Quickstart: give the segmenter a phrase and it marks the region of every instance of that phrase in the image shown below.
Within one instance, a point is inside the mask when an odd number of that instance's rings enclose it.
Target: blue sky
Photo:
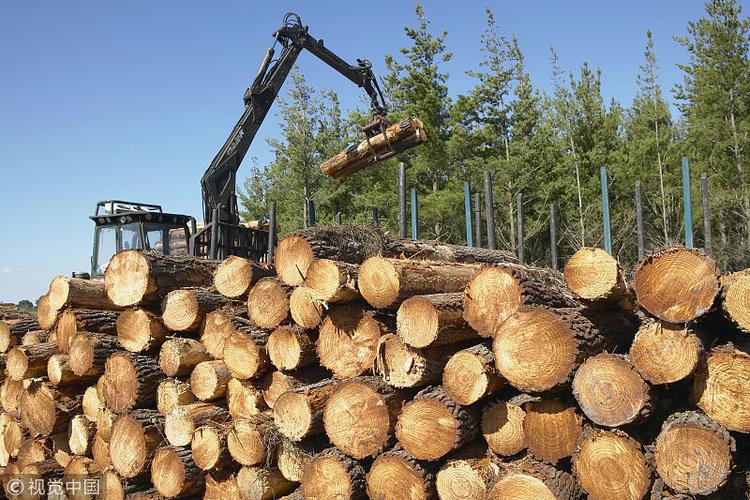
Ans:
[[[53,275],[88,269],[93,230],[89,218],[97,200],[110,198],[160,203],[168,211],[200,216],[200,177],[242,111],[242,96],[286,11],[298,12],[313,34],[348,61],[361,57],[372,60],[377,73],[384,74],[383,56],[407,44],[402,26],[414,23],[413,2],[382,0],[378,2],[325,1],[237,1],[215,2],[179,1],[0,1],[0,204],[4,226],[0,234],[0,302],[33,299],[44,293]],[[479,37],[484,25],[484,10],[487,5],[494,9],[501,31],[518,35],[534,85],[547,89],[550,81],[549,47],[555,47],[565,68],[576,69],[584,60],[602,69],[603,93],[627,105],[635,95],[635,76],[643,58],[646,29],[653,29],[663,88],[670,89],[682,77],[674,63],[686,61],[686,54],[671,36],[686,33],[687,22],[703,15],[702,1],[561,2],[453,1],[425,1],[425,8],[435,30],[448,30],[447,46],[455,55],[448,65],[451,95],[466,92],[474,83],[464,72],[479,62]],[[345,107],[359,104],[360,91],[309,54],[302,54],[298,62],[310,85],[337,90]],[[272,111],[248,154],[263,162],[270,158],[265,139],[278,133],[277,118]],[[247,160],[238,177],[248,176],[252,163]]]

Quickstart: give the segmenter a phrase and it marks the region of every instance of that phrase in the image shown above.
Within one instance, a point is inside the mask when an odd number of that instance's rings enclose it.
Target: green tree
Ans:
[[[24,299],[18,302],[17,307],[20,310],[32,310],[35,308],[34,307],[33,303],[29,300]]]

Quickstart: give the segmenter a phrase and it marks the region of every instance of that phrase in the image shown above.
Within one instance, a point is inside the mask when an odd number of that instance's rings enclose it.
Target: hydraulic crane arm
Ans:
[[[300,52],[305,49],[366,91],[370,99],[372,113],[376,119],[382,119],[387,113],[386,105],[369,61],[357,59],[357,66],[349,64],[324,46],[323,42],[309,35],[307,26],[303,26],[298,15],[290,13],[285,16],[283,27],[273,34],[276,40],[273,46],[268,49],[253,82],[244,94],[245,110],[224,144],[213,160],[201,179],[204,219],[207,224],[212,221],[216,209],[219,223],[239,224],[236,190],[236,174],[259,128],[271,107]],[[276,43],[283,47],[277,60],[273,59]]]

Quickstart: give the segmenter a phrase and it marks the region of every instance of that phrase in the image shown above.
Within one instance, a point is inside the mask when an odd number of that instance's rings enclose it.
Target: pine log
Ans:
[[[529,450],[534,456],[543,461],[554,465],[557,461],[572,456],[575,450],[577,440],[581,434],[583,419],[576,411],[575,406],[564,401],[552,399],[543,399],[538,402],[528,402],[523,406],[526,413],[523,424]]]
[[[506,402],[501,400],[490,403],[484,409],[481,423],[483,436],[489,447],[494,453],[500,456],[512,456],[526,449],[528,445],[528,440],[524,428],[524,422],[526,413],[523,407],[522,399],[514,398]]]
[[[231,255],[221,262],[214,273],[213,284],[217,291],[227,298],[238,299],[246,298],[253,285],[260,279],[274,275],[274,271],[272,266],[253,261],[237,256]]]
[[[704,335],[694,327],[689,325],[674,325],[660,321],[644,321],[636,334],[629,351],[629,358],[642,377],[652,384],[666,384],[676,382],[690,376],[697,367],[704,349]]]
[[[274,266],[279,277],[288,285],[295,286],[302,284],[307,274],[308,269],[313,260],[322,258],[358,264],[362,262],[369,257],[384,253],[387,246],[387,238],[380,230],[368,225],[316,225],[309,228],[287,235],[279,241],[274,256]]]
[[[629,303],[629,292],[624,275],[624,271],[616,259],[603,249],[590,247],[582,247],[566,263],[563,274],[566,284],[576,297],[590,307],[602,309],[622,307],[627,309],[632,308]]]
[[[466,263],[493,264],[518,263],[518,260],[514,254],[510,252],[478,247],[471,247],[449,244],[435,240],[422,240],[400,239],[391,242],[384,255],[396,258]]]
[[[712,348],[700,363],[696,372],[691,394],[691,401],[710,417],[728,430],[744,433],[750,432],[750,386],[747,382],[750,378],[750,356],[747,351],[731,344],[727,344]]]
[[[125,478],[131,478],[136,476],[144,470],[163,440],[164,418],[154,410],[137,409],[130,413],[118,416],[112,427],[109,441],[110,457],[112,465],[119,475]]]
[[[249,418],[262,412],[268,409],[264,400],[262,391],[259,383],[249,380],[242,380],[233,378],[228,381],[226,392],[226,399],[227,407],[232,418],[236,419],[241,418]]]
[[[365,490],[366,470],[358,461],[347,456],[336,448],[329,448],[316,455],[306,467],[302,480],[302,491],[305,499],[338,499],[365,500],[366,496]]]
[[[624,432],[617,430],[601,430],[593,428],[585,428],[572,459],[574,475],[582,487],[588,494],[590,498],[642,498],[648,493],[651,482],[651,469],[639,443]]]
[[[74,338],[70,340],[68,353],[70,367],[73,373],[80,377],[88,376],[89,377],[103,374],[106,361],[117,349],[117,341],[113,336],[104,334],[97,334],[85,332],[77,334]]]
[[[32,437],[43,436],[48,436],[66,431],[70,419],[80,406],[81,397],[72,397],[55,389],[48,384],[38,380],[30,383],[22,392],[18,406],[22,424],[29,432]]]
[[[266,345],[266,349],[271,362],[278,370],[292,370],[302,368],[317,363],[317,356],[315,348],[315,343],[317,336],[316,332],[309,332],[297,326],[281,326],[274,330],[269,337]]]
[[[0,353],[5,353],[12,347],[20,344],[22,337],[31,331],[36,331],[40,329],[40,325],[37,319],[31,318],[21,318],[23,319],[5,320],[0,320]]]
[[[350,146],[321,164],[320,169],[323,174],[336,180],[340,180],[350,176],[366,168],[379,161],[379,156],[391,152],[399,153],[423,143],[427,141],[427,134],[421,121],[417,118],[406,118],[397,123],[393,123],[382,126],[383,130],[372,137],[364,139],[355,146]]]
[[[654,456],[656,469],[659,475],[669,487],[679,493],[706,495],[712,493],[725,484],[733,465],[733,456],[736,451],[735,440],[726,430],[714,421],[699,412],[690,411],[671,415],[664,423],[661,432],[655,441]]]
[[[47,459],[47,460],[30,464],[17,472],[24,477],[27,485],[33,484],[40,480],[45,481],[45,485],[54,480],[62,481],[64,469],[55,459]],[[64,495],[64,488],[61,488],[58,498]],[[47,498],[53,498],[54,496]]]
[[[32,345],[43,343],[47,341],[49,334],[48,330],[30,330],[24,334],[21,338],[20,344],[23,346]]]
[[[580,488],[575,479],[571,474],[535,460],[528,456],[516,461],[498,464],[500,469],[496,479],[489,489],[487,497],[488,500],[512,499],[517,500],[573,500],[581,497]]]
[[[9,350],[5,357],[5,364],[7,376],[14,380],[20,381],[26,378],[33,378],[42,376],[47,373],[47,360],[57,351],[57,344],[53,342],[21,347],[15,347]]]
[[[207,313],[222,308],[230,308],[239,309],[241,302],[237,301],[231,301],[220,294],[208,288],[190,287],[171,291],[166,295],[161,304],[162,320],[167,328],[173,331],[182,332],[196,331],[201,325]]]
[[[204,488],[205,472],[197,467],[192,458],[190,450],[186,448],[164,447],[155,452],[151,466],[151,481],[157,491],[169,499],[180,496],[198,496]]]
[[[6,467],[12,458],[17,457],[24,442],[24,433],[22,428],[18,421],[10,415],[3,412],[0,416],[0,467]]]
[[[320,382],[293,388],[280,395],[275,402],[273,409],[273,416],[276,427],[281,434],[293,441],[300,441],[306,437],[323,432],[323,411],[328,400],[336,389],[337,381],[330,379],[325,379]]]
[[[638,305],[654,317],[672,323],[683,323],[692,321],[703,315],[711,309],[719,292],[719,273],[714,261],[699,250],[675,247],[651,254],[641,261],[635,270],[632,285]]]
[[[86,372],[81,375],[77,375],[73,370],[70,363],[70,356],[66,354],[58,353],[50,357],[47,364],[47,377],[50,383],[55,386],[66,385],[71,385],[80,388],[81,384],[91,383],[96,380],[101,374],[101,370],[94,368]]]
[[[487,497],[488,487],[497,475],[500,468],[490,459],[486,457],[474,457],[451,460],[447,461],[441,468],[436,476],[436,489],[441,500],[458,500],[483,499]]]
[[[262,376],[271,366],[267,349],[267,345],[270,335],[268,331],[258,328],[241,328],[225,342],[223,353],[223,360],[232,376],[243,380]]]
[[[240,494],[236,478],[236,473],[233,467],[231,468],[215,470],[207,474],[205,483],[206,489],[202,500],[214,500],[235,499],[240,497]]]
[[[319,435],[297,442],[286,439],[281,440],[276,449],[276,466],[281,474],[288,480],[294,482],[300,482],[304,474],[304,470],[314,456],[322,451],[328,445],[324,437]]]
[[[275,371],[268,372],[261,381],[260,387],[262,391],[264,400],[269,408],[273,409],[276,401],[281,394],[293,388],[314,383],[324,379],[330,377],[330,373],[319,367],[310,367],[304,370],[299,370],[287,372]]]
[[[50,306],[48,297],[46,294],[40,298],[37,303],[37,317],[38,325],[35,329],[39,328],[47,330],[51,330],[57,321],[59,310]]]
[[[226,393],[227,384],[232,377],[231,373],[227,368],[224,362],[220,360],[214,360],[198,363],[191,374],[190,381],[191,390],[196,397],[204,402],[223,397]]]
[[[232,458],[241,465],[250,466],[261,464],[267,459],[268,446],[274,438],[275,431],[272,418],[267,414],[261,414],[249,419],[233,420],[227,434],[227,447]]]
[[[462,291],[466,287],[473,275],[481,269],[481,265],[477,264],[450,263],[433,261],[392,259],[376,256],[368,259],[360,266],[358,284],[362,297],[372,306],[378,308],[386,308],[396,306],[411,296],[416,295],[457,292]]]
[[[109,442],[111,438],[112,428],[117,419],[117,415],[107,408],[102,408],[97,417],[96,424],[97,430],[97,434],[99,434],[103,440]]]
[[[382,324],[374,318],[373,313],[367,312],[358,305],[345,305],[331,311],[320,326],[317,344],[317,351],[320,364],[333,372],[336,377],[344,379],[357,376],[372,368],[375,360],[377,347],[381,334],[385,333]]]
[[[169,410],[165,417],[165,435],[168,442],[174,446],[179,447],[188,445],[191,441],[193,431],[197,428],[210,422],[215,422],[222,423],[229,420],[229,414],[226,408],[203,402],[198,402],[186,405],[176,406]]]
[[[74,278],[58,275],[52,280],[47,294],[49,305],[52,309],[59,310],[66,306],[76,308],[107,310],[119,310],[120,308],[111,302],[108,297],[105,288],[104,281],[100,279],[84,279]]]
[[[344,303],[353,301],[360,297],[357,287],[358,265],[326,259],[317,259],[309,266],[305,280],[304,286],[308,288],[315,299],[325,303]]]
[[[92,332],[106,334],[116,334],[116,321],[118,313],[111,311],[88,310],[82,309],[66,309],[61,313],[56,326],[56,337],[60,352],[67,353],[69,349],[69,343],[76,334],[80,332]]]
[[[222,359],[224,346],[227,340],[236,333],[238,328],[251,327],[256,327],[249,319],[240,316],[228,314],[221,311],[214,311],[207,314],[205,320],[201,334],[201,341],[204,346],[211,357],[215,359]]]
[[[451,356],[466,344],[454,344],[442,345],[425,349],[415,349],[406,345],[399,337],[393,334],[386,334],[380,337],[377,351],[377,355],[373,369],[374,373],[381,377],[388,385],[399,388],[423,387],[440,381],[445,366]]]
[[[483,343],[464,349],[452,355],[445,365],[442,376],[442,382],[443,388],[448,396],[461,405],[470,405],[502,388],[504,384],[502,378],[496,368],[490,343]]]
[[[123,349],[132,352],[145,352],[158,347],[165,341],[168,333],[167,329],[160,318],[155,314],[140,308],[129,308],[120,313],[117,320],[117,337],[119,342]]]
[[[237,483],[240,495],[243,500],[274,500],[285,494],[295,489],[296,483],[287,480],[280,472],[277,468],[263,468],[255,466],[245,467],[241,468],[237,475]]]
[[[210,470],[222,467],[230,462],[231,458],[226,444],[227,425],[211,422],[197,428],[193,433],[191,439],[191,452],[196,466],[203,470]]]
[[[289,297],[289,307],[292,320],[299,326],[305,329],[309,329],[316,328],[322,321],[325,314],[324,303],[314,297],[312,290],[304,286],[296,286]]]
[[[289,319],[289,299],[292,289],[277,278],[269,277],[258,281],[249,292],[247,301],[248,313],[250,319],[260,328],[273,329]]]
[[[162,344],[159,355],[159,364],[162,371],[169,377],[182,376],[190,374],[195,366],[204,361],[209,361],[211,357],[206,350],[203,344],[196,340],[185,338],[170,338]]]
[[[369,498],[401,498],[411,500],[428,500],[436,497],[435,480],[436,465],[428,462],[419,461],[398,446],[379,455],[372,464],[366,478],[366,490]]]
[[[720,280],[721,290],[721,304],[723,315],[740,331],[746,334],[750,332],[750,308],[747,307],[750,302],[750,271],[746,269],[741,271],[721,276]]]
[[[116,352],[106,360],[102,384],[102,396],[108,408],[117,414],[136,408],[144,408],[154,404],[159,383],[165,378],[159,367],[158,363],[155,359],[143,355],[125,352]]]
[[[96,386],[90,386],[85,389],[82,400],[82,411],[84,416],[91,422],[96,422],[99,411],[104,407],[104,403],[99,399]]]
[[[16,464],[21,470],[27,465],[44,461],[51,458],[51,451],[47,446],[47,441],[43,439],[24,439],[21,445],[16,456]]]
[[[75,415],[70,421],[68,429],[68,445],[72,453],[76,455],[88,455],[93,439],[94,429],[94,424],[87,419],[84,415]]]
[[[190,404],[199,401],[190,388],[190,383],[176,379],[168,378],[161,381],[157,388],[156,394],[157,408],[160,414],[165,416],[173,407],[177,406]]]
[[[5,378],[0,386],[0,403],[4,411],[14,416],[19,416],[19,405],[24,389],[24,384],[28,385],[31,382],[23,381],[15,381],[8,377]]]
[[[450,398],[441,387],[428,387],[417,394],[413,400],[405,405],[399,417],[395,432],[400,445],[415,458],[423,460],[437,460],[454,450],[459,448],[476,437],[478,429],[478,413],[472,409],[464,408]]]
[[[406,299],[399,308],[397,314],[397,333],[407,345],[417,348],[447,344],[477,338],[478,334],[466,322],[463,318],[463,292],[435,294],[416,296]]]
[[[94,436],[91,448],[91,454],[95,464],[102,470],[112,469],[112,463],[109,450],[109,443],[102,438],[98,431]]]
[[[491,338],[503,324],[524,306],[544,305],[551,308],[566,308],[578,306],[577,302],[570,293],[558,272],[547,269],[540,269],[519,265],[506,264],[484,269],[474,275],[465,288],[463,315],[468,324],[482,336]]]

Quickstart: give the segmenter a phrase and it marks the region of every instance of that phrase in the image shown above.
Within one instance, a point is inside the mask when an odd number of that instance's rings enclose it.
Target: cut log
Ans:
[[[721,291],[721,304],[724,316],[736,327],[743,333],[750,333],[750,303],[750,272],[746,269],[741,271],[722,276],[720,277]]]
[[[287,480],[280,472],[277,468],[263,468],[255,466],[249,467],[242,467],[237,475],[237,483],[240,495],[243,500],[274,500],[285,494],[295,489],[296,483]]]
[[[229,452],[233,459],[241,465],[250,466],[257,465],[265,462],[268,451],[267,443],[272,442],[273,435],[275,431],[271,417],[267,414],[262,414],[252,418],[233,421],[227,435],[227,444]]]
[[[305,499],[341,499],[363,500],[367,498],[365,492],[366,470],[359,462],[347,456],[336,448],[329,448],[315,456],[306,467],[302,480],[302,491]]]
[[[236,479],[236,474],[233,468],[212,471],[206,475],[206,490],[203,497],[204,500],[223,500],[228,498],[233,499],[239,498],[240,495]]]
[[[514,253],[506,251],[494,250],[478,247],[469,247],[450,244],[435,240],[422,240],[401,239],[391,242],[385,254],[391,257],[449,262],[492,264],[517,263],[518,261]]]
[[[326,403],[323,414],[324,429],[332,444],[345,453],[357,459],[362,459],[380,452],[386,447],[393,432],[399,411],[406,397],[405,393],[389,387],[380,379],[373,377],[359,377],[339,384]]]
[[[415,349],[406,345],[399,337],[393,334],[385,334],[380,338],[377,350],[378,354],[374,366],[374,372],[378,375],[389,385],[399,388],[423,387],[435,383],[439,383],[443,370],[450,356],[463,346],[460,344],[452,344],[433,347],[426,349]]]
[[[328,259],[358,264],[362,262],[369,257],[381,254],[386,250],[387,238],[380,230],[369,225],[316,225],[309,228],[287,235],[279,241],[274,256],[274,266],[279,277],[288,285],[295,286],[302,284],[306,276],[309,267],[315,259]]]
[[[616,430],[607,431],[588,428],[583,432],[573,459],[573,472],[578,481],[591,498],[643,498],[648,493],[651,482],[651,470],[639,443],[623,432]]]
[[[725,484],[733,465],[733,456],[736,451],[735,440],[728,432],[714,421],[699,412],[691,411],[673,414],[664,423],[655,444],[654,453],[656,470],[665,483],[676,492],[697,495],[706,495],[712,493]]]
[[[118,316],[117,323],[117,337],[119,342],[123,349],[132,352],[144,352],[159,347],[166,339],[168,332],[161,319],[156,315],[143,309],[135,308],[129,308],[124,311]]]
[[[294,482],[300,482],[304,474],[304,470],[314,456],[328,446],[326,440],[321,436],[316,436],[299,442],[295,442],[284,438],[278,445],[276,449],[276,466],[281,474],[288,480]]]
[[[176,289],[194,286],[210,286],[213,281],[213,273],[218,264],[202,259],[134,250],[125,250],[112,257],[105,273],[105,287],[110,300],[116,305],[125,307],[136,305],[143,302],[154,303],[164,297],[168,292]]]
[[[159,364],[163,372],[169,377],[182,376],[190,374],[195,366],[204,361],[209,361],[211,357],[201,342],[192,339],[184,338],[170,338],[162,344],[159,355]]]
[[[157,404],[157,408],[160,414],[166,416],[170,409],[176,406],[189,404],[197,401],[196,397],[192,392],[190,388],[190,384],[181,380],[168,378],[159,383],[156,396]]]
[[[237,301],[230,301],[222,295],[209,289],[197,287],[191,287],[172,291],[167,294],[161,303],[162,320],[167,328],[173,331],[181,332],[196,331],[201,325],[207,313],[223,307],[233,307],[237,310],[241,303]]]
[[[361,374],[373,367],[375,359],[378,342],[383,331],[383,327],[374,317],[373,313],[364,311],[359,305],[345,305],[331,311],[320,326],[317,347],[318,356],[321,365],[332,371],[337,378],[350,378]]]
[[[442,385],[447,395],[461,405],[470,405],[495,392],[503,386],[503,380],[496,368],[490,343],[481,344],[459,351],[451,356],[445,366],[442,377]]]
[[[20,344],[23,346],[33,345],[42,343],[46,342],[49,335],[49,332],[46,330],[32,330],[25,333],[21,338]]]
[[[319,367],[311,367],[307,369],[288,372],[272,371],[266,374],[260,385],[263,393],[263,397],[268,407],[273,409],[275,402],[281,394],[293,388],[317,382],[325,378],[330,377],[330,373]]]
[[[49,299],[47,295],[43,295],[37,302],[37,316],[38,324],[37,328],[48,330],[52,329],[57,320],[59,309],[51,307],[49,303]]]
[[[203,470],[210,470],[221,467],[231,461],[226,442],[227,427],[224,425],[219,425],[212,423],[197,428],[193,433],[191,440],[191,452],[196,466]]]
[[[40,327],[39,321],[33,318],[26,318],[15,320],[0,320],[0,353],[5,353],[12,347],[19,345],[23,336],[32,331],[38,331]]]
[[[728,430],[744,433],[750,432],[750,386],[747,382],[750,378],[750,356],[744,349],[740,349],[730,344],[713,347],[701,362],[696,372],[691,394],[691,401],[710,417]]]
[[[639,263],[634,273],[632,285],[638,305],[656,318],[672,323],[683,323],[692,321],[703,315],[711,309],[719,292],[719,275],[715,262],[699,250],[676,247],[657,252],[648,256]]]
[[[269,339],[269,332],[259,328],[241,328],[226,341],[223,351],[223,360],[233,377],[243,380],[262,376],[271,366],[266,345]]]
[[[235,334],[238,328],[249,327],[254,327],[253,323],[246,318],[235,316],[219,311],[214,311],[207,314],[201,334],[201,341],[209,354],[215,359],[221,359],[223,356],[223,350],[226,342],[231,336]]]
[[[0,403],[4,411],[14,416],[19,416],[19,406],[22,395],[24,391],[24,386],[25,382],[12,380],[10,377],[6,377],[0,386]]]
[[[78,332],[91,332],[107,334],[116,334],[116,321],[118,313],[111,311],[85,310],[83,309],[67,309],[61,313],[56,326],[56,339],[61,352],[67,353],[69,349],[69,343]]]
[[[525,404],[524,432],[527,439],[529,451],[539,459],[554,465],[557,461],[572,456],[575,450],[576,444],[582,431],[583,418],[576,412],[576,407],[561,400],[544,399],[538,402],[530,402]]]
[[[203,401],[207,401],[223,397],[226,393],[227,384],[232,377],[231,373],[227,368],[223,361],[218,360],[200,362],[194,369],[191,375],[190,380],[191,390],[196,397]]]
[[[248,380],[243,380],[232,378],[227,385],[226,396],[227,406],[230,414],[234,419],[243,418],[249,418],[266,410],[267,406],[264,400],[262,391],[258,383]]]
[[[97,376],[103,374],[107,358],[113,354],[117,349],[117,341],[113,336],[105,334],[97,334],[85,332],[76,335],[69,343],[69,362],[72,372],[79,377],[88,377]]]
[[[462,407],[450,398],[441,387],[428,387],[417,394],[413,400],[405,405],[399,417],[395,432],[400,445],[410,454],[420,460],[437,460],[454,450],[459,448],[473,439],[478,434],[478,416],[475,410]]]
[[[436,476],[436,487],[438,495],[441,500],[459,500],[482,499],[486,498],[489,485],[497,475],[500,468],[487,457],[471,458],[450,460],[443,465]]]
[[[111,428],[111,437],[109,441],[110,457],[112,465],[119,475],[125,478],[133,478],[143,471],[152,458],[157,449],[163,441],[164,418],[154,410],[137,409],[130,413],[118,417]]]
[[[156,360],[150,357],[138,354],[123,352],[116,352],[109,357],[105,364],[105,371],[102,377],[102,397],[109,409],[116,413],[121,413],[136,408],[144,408],[154,404],[159,383],[165,378]]]
[[[417,118],[405,118],[399,122],[381,126],[382,131],[371,137],[363,140],[356,146],[350,146],[321,164],[320,169],[323,174],[334,179],[339,180],[346,178],[380,161],[379,156],[389,153],[399,153],[423,143],[427,141],[427,134],[421,121]]]
[[[609,427],[616,427],[641,421],[649,416],[651,412],[650,388],[637,372],[626,356],[614,354],[603,353],[588,358],[578,369],[573,380],[572,387],[573,394],[586,416],[596,424]]]
[[[38,440],[30,439],[26,439],[22,443],[16,456],[16,465],[21,469],[30,464],[41,462],[51,458],[51,451],[46,445],[46,440],[42,439]]]
[[[417,348],[447,344],[477,338],[477,334],[466,322],[463,318],[463,292],[436,294],[416,296],[406,299],[399,308],[397,314],[397,333],[407,345]]]
[[[302,368],[317,363],[317,356],[315,348],[315,342],[317,338],[316,333],[307,331],[297,326],[281,326],[272,332],[268,340],[266,347],[271,363],[279,370],[292,370]]]
[[[629,358],[642,377],[652,384],[666,384],[676,382],[685,378],[692,374],[700,361],[704,348],[703,335],[693,326],[675,325],[659,321],[644,321],[636,334],[629,351]]]
[[[68,431],[68,445],[72,453],[79,455],[88,455],[93,439],[94,429],[94,424],[87,419],[84,415],[75,415],[70,421]]]
[[[205,472],[197,467],[192,458],[190,450],[186,448],[164,447],[155,452],[151,466],[151,481],[158,492],[168,498],[172,498],[180,496],[192,497],[199,496],[204,488]]]
[[[360,266],[358,284],[360,292],[365,300],[375,308],[386,308],[398,305],[408,297],[415,295],[456,292],[463,291],[473,275],[481,269],[480,264],[449,263],[433,261],[393,259],[376,256],[368,259]]]
[[[66,354],[58,353],[50,357],[47,364],[47,377],[50,383],[55,386],[64,385],[70,385],[79,386],[83,384],[95,382],[102,372],[99,368],[93,368],[81,375],[77,375],[73,370],[70,363],[70,356]]]
[[[100,410],[104,407],[104,403],[99,399],[96,386],[90,386],[85,389],[82,400],[82,408],[83,414],[90,422],[96,422]]]
[[[571,474],[537,461],[528,456],[517,461],[499,464],[500,468],[497,479],[489,489],[487,500],[511,499],[518,500],[573,500],[581,497],[580,488],[575,479]]]
[[[20,416],[22,424],[29,432],[32,437],[45,436],[66,432],[71,417],[80,405],[81,397],[72,397],[57,390],[42,381],[35,381],[22,391],[19,406]]]
[[[512,456],[527,448],[528,442],[524,427],[526,413],[523,408],[523,404],[518,398],[514,398],[509,401],[498,401],[491,403],[485,407],[482,417],[482,433],[490,449],[499,456]]]
[[[330,379],[326,379],[316,383],[293,388],[280,395],[275,402],[273,409],[273,416],[275,424],[279,432],[292,441],[300,441],[306,437],[323,432],[323,410],[328,400],[337,387],[337,381]]]
[[[277,278],[270,277],[259,280],[249,292],[247,303],[249,318],[259,327],[269,329],[274,329],[289,318],[289,299],[292,289]]]
[[[435,480],[435,465],[417,460],[402,449],[397,447],[392,450],[383,453],[377,457],[370,468],[366,478],[366,490],[369,498],[401,498],[411,500],[428,500],[436,497]]]
[[[350,302],[360,297],[357,287],[358,265],[326,259],[317,259],[309,266],[304,285],[311,291],[314,298],[324,303],[343,303]]]
[[[108,442],[111,438],[111,431],[115,421],[117,419],[117,415],[110,410],[106,408],[102,408],[97,417],[96,425],[97,427],[97,432],[104,440]]]
[[[11,459],[18,456],[24,441],[24,435],[23,430],[17,421],[8,414],[4,413],[0,415],[0,466],[5,467],[9,464]]]
[[[229,421],[229,414],[226,409],[209,403],[201,402],[174,407],[166,414],[165,421],[165,435],[168,442],[174,446],[179,447],[188,445],[191,441],[192,435],[195,429],[210,422],[223,423]]]
[[[45,343],[29,346],[12,348],[6,355],[5,362],[7,376],[14,380],[20,381],[26,378],[33,378],[42,376],[47,373],[47,362],[57,349],[57,343]]]
[[[325,309],[322,301],[315,298],[312,291],[305,286],[296,286],[289,297],[289,305],[291,318],[297,325],[305,329],[311,329],[317,327],[322,321],[325,314]]]
[[[590,247],[585,247],[578,250],[567,262],[564,269],[564,280],[574,295],[591,307],[601,309],[621,307],[629,308],[629,291],[624,276],[624,271],[615,258],[603,249]]]
[[[464,290],[464,320],[483,337],[492,337],[503,324],[524,306],[544,305],[553,308],[568,308],[578,306],[577,302],[570,293],[558,272],[546,269],[537,269],[519,265],[502,265],[494,267],[486,268],[475,274]]]
[[[50,307],[56,310],[60,310],[65,306],[69,307],[89,309],[108,310],[119,310],[120,308],[111,302],[108,297],[105,288],[104,281],[100,279],[84,279],[74,278],[58,275],[51,282],[47,295]]]
[[[214,273],[213,284],[217,291],[226,297],[234,299],[241,299],[247,297],[248,292],[257,281],[265,277],[274,276],[274,269],[268,265],[246,259],[238,256],[231,255],[221,262]]]

